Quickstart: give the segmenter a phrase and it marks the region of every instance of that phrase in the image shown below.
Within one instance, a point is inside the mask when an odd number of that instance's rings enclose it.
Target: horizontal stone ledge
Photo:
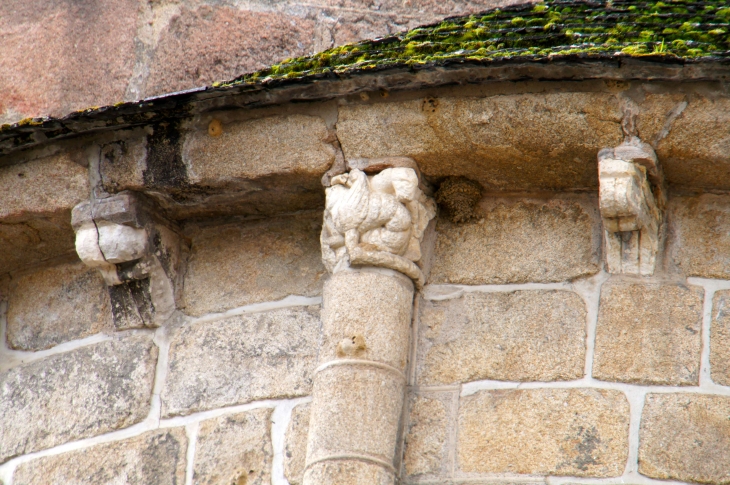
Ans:
[[[16,164],[3,166],[0,158],[0,239],[2,246],[0,253],[0,275],[68,255],[74,255],[74,233],[71,227],[71,209],[78,203],[89,198],[91,192],[86,156],[82,150],[63,151],[40,158],[25,160],[21,157]]]
[[[355,75],[333,79],[319,79],[315,82],[303,82],[299,79],[284,81],[275,86],[258,86],[241,92],[240,87],[195,89],[191,92],[174,93],[152,99],[145,103],[131,102],[115,108],[110,114],[110,108],[72,115],[66,126],[70,131],[58,130],[58,121],[51,120],[39,126],[19,126],[16,132],[8,132],[0,145],[0,156],[64,139],[74,138],[93,130],[98,130],[101,122],[108,130],[123,129],[142,124],[141,120],[161,121],[169,110],[199,113],[213,110],[225,103],[251,109],[299,101],[318,101],[355,95],[362,92],[376,92],[396,86],[401,90],[433,89],[438,87],[481,83],[516,82],[528,80],[577,82],[582,80],[667,81],[689,82],[728,78],[728,66],[715,62],[696,64],[674,64],[645,61],[639,58],[605,59],[584,59],[576,63],[574,59],[554,60],[548,63],[525,62],[518,58],[492,62],[487,65],[465,64],[461,61],[434,69],[419,69],[414,71],[412,66],[395,67],[382,71],[362,70]]]
[[[206,218],[213,216],[274,214],[323,207],[324,195],[320,179],[335,161],[336,151],[330,130],[324,118],[329,117],[330,105],[324,103],[317,110],[291,113],[264,111],[215,112],[185,123],[149,126],[146,135],[105,144],[101,147],[100,172],[103,189],[113,194],[126,190],[141,191],[158,200],[171,218],[180,219],[195,217]]]

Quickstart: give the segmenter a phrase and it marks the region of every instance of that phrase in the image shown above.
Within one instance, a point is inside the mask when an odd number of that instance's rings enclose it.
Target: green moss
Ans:
[[[565,55],[609,56],[636,56],[657,55],[691,59],[706,57],[730,57],[730,41],[725,35],[729,30],[730,9],[725,0],[698,2],[679,0],[663,2],[614,1],[610,3],[585,3],[561,0],[496,9],[482,14],[449,19],[438,24],[418,28],[388,38],[345,45],[308,57],[287,60],[268,69],[251,74],[220,86],[261,83],[279,79],[303,78],[322,74],[343,73],[365,69],[420,65],[463,59],[482,62],[519,57],[541,58]]]
[[[660,0],[597,0],[590,3],[568,0],[549,0],[535,4],[528,3],[495,9],[475,15],[450,18],[436,24],[420,27],[385,38],[342,45],[311,56],[289,59],[263,70],[248,74],[229,82],[215,82],[213,88],[226,88],[231,86],[262,85],[282,80],[342,76],[357,71],[403,67],[412,67],[468,61],[482,63],[512,59],[531,60],[554,59],[564,56],[578,56],[592,58],[637,57],[649,56],[693,61],[712,58],[730,59],[730,0]]]

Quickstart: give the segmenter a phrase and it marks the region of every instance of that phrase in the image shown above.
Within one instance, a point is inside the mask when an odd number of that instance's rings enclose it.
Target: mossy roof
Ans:
[[[29,118],[14,124],[0,126],[0,155],[88,132],[156,123],[189,115],[196,102],[217,97],[259,92],[371,73],[385,73],[404,69],[415,71],[463,66],[483,66],[532,63],[612,62],[627,58],[654,63],[684,64],[703,63],[730,65],[730,0],[689,1],[685,0],[651,1],[620,0],[608,1],[584,1],[548,0],[543,2],[523,4],[489,10],[479,14],[452,18],[395,35],[341,46],[309,56],[286,60],[265,69],[210,86],[143,100],[78,111],[61,118]]]
[[[617,0],[605,2],[586,2],[550,0],[535,4],[525,4],[495,9],[479,14],[449,18],[439,23],[421,27],[385,38],[344,45],[310,56],[290,59],[260,71],[242,76],[232,81],[213,85],[226,86],[261,83],[279,79],[303,78],[330,73],[343,73],[348,71],[434,64],[457,60],[487,61],[511,59],[528,60],[550,59],[562,56],[599,57],[659,57],[671,60],[730,59],[730,2],[725,0],[690,1],[680,0],[639,2],[630,0]]]

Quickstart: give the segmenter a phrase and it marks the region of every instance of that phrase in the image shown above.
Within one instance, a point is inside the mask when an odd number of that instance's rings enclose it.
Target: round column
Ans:
[[[323,261],[332,274],[325,284],[323,295],[323,335],[318,366],[314,374],[313,398],[309,429],[304,485],[393,485],[396,481],[395,457],[406,388],[406,373],[415,282],[420,285],[424,279],[416,263],[420,257],[420,243],[426,226],[435,213],[435,204],[420,191],[417,172],[412,168],[388,168],[371,177],[356,169],[332,179],[333,187],[328,189],[322,236]]]
[[[307,467],[304,479],[304,485],[393,484],[395,477],[394,461],[406,383],[405,375],[408,356],[411,317],[414,288],[410,279],[394,271],[361,269],[337,273],[324,285],[323,341],[320,351],[320,364],[315,373],[312,410],[307,452]]]

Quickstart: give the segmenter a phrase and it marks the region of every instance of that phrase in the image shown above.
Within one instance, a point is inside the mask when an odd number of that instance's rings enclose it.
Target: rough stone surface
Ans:
[[[113,103],[122,100],[134,67],[135,55],[134,41],[139,3],[135,0],[92,2],[76,2],[64,0],[8,0],[0,4],[0,123],[13,122],[25,117],[45,115],[62,116],[74,110]],[[55,52],[53,58],[49,57],[48,52]]]
[[[270,433],[272,409],[258,409],[250,411],[200,422],[195,454],[193,484],[198,485],[237,484],[254,485],[268,485],[271,480],[270,474],[272,455],[271,433]]]
[[[75,254],[75,234],[70,224],[71,216],[71,210],[66,210],[47,216],[40,217],[17,223],[0,223],[0,274],[10,272],[51,259],[61,256]]]
[[[416,2],[412,0],[380,0],[376,1],[370,0],[322,0],[317,4],[344,9],[358,9],[362,15],[369,9],[371,13],[382,12],[406,13],[410,16],[418,18],[420,22],[438,19],[445,16],[466,15],[472,13],[477,13],[493,7],[508,5],[510,2],[490,0],[446,0],[442,1],[432,0],[420,0]]]
[[[670,199],[668,214],[669,235],[668,240],[669,252],[673,261],[686,276],[722,279],[730,279],[730,220],[730,197],[711,195],[696,197],[678,197]]]
[[[75,162],[82,161],[79,154],[60,153],[55,155],[12,166],[0,167],[0,247],[4,248],[0,254],[0,274],[5,273],[52,258],[74,252],[74,233],[70,223],[71,218],[70,211],[78,202],[88,199],[90,193],[87,169]],[[2,112],[2,94],[0,94],[0,112]],[[0,74],[0,85],[2,85],[2,74]],[[0,11],[7,6],[2,4]],[[0,23],[3,19],[0,12]]]
[[[423,301],[420,318],[419,373],[418,383],[422,385],[435,385],[474,381],[484,379],[518,381],[546,381],[578,379],[583,376],[585,361],[585,338],[586,316],[585,302],[573,292],[532,290],[507,293],[469,293],[460,298],[438,302]]]
[[[146,485],[152,484],[167,485],[181,485],[185,482],[187,439],[184,428],[174,428],[148,432],[136,437],[114,442],[107,443],[76,451],[46,457],[30,461],[19,466],[14,475],[14,484],[19,485],[92,485],[113,484]]]
[[[605,477],[622,475],[625,466],[628,452],[629,406],[623,392],[589,389],[540,389],[536,390],[508,390],[484,391],[462,398],[459,413],[458,462],[460,470],[468,472]]]
[[[242,315],[219,321],[192,323],[177,330],[172,338],[169,370],[162,396],[162,416],[181,415],[203,410],[245,403],[254,400],[284,398],[311,394],[311,373],[316,365],[318,344],[320,333],[319,307],[308,307]]]
[[[713,300],[712,319],[712,324],[710,332],[710,362],[711,378],[714,383],[722,385],[730,386],[730,290],[722,290],[715,293]]]
[[[314,22],[308,19],[275,12],[252,11],[227,7],[217,7],[210,5],[203,5],[196,8],[183,7],[178,14],[174,15],[162,32],[152,58],[147,86],[147,96],[212,84],[216,81],[232,79],[245,73],[257,70],[284,59],[306,55],[312,48]]]
[[[686,110],[687,94],[678,90],[671,92],[653,92],[650,84],[640,85],[643,96],[639,99],[632,99],[638,109],[638,113],[636,117],[636,135],[643,141],[652,145],[656,151],[660,147],[665,150],[663,156],[671,155],[665,140],[667,136],[673,129],[673,123],[677,120],[677,115],[681,116],[682,112]]]
[[[430,283],[480,284],[492,284],[563,281],[596,273],[599,269],[600,228],[596,208],[588,208],[581,203],[568,201],[536,201],[492,202],[485,199],[480,205],[477,213],[480,218],[468,223],[454,224],[443,217],[438,220],[437,230],[438,234]]]
[[[103,188],[110,193],[114,193],[124,190],[142,191],[145,187],[144,174],[147,168],[146,158],[147,138],[141,137],[111,143],[102,147],[99,165],[100,176]]]
[[[48,215],[55,212],[72,209],[76,204],[88,198],[90,193],[87,169],[75,162],[71,155],[66,152],[56,155],[47,157],[17,165],[0,167],[0,220],[10,223],[23,221],[35,215]]]
[[[251,120],[224,122],[221,135],[216,137],[210,136],[207,129],[192,131],[185,140],[183,156],[191,183],[212,186],[225,186],[237,181],[275,175],[295,175],[299,177],[311,175],[318,179],[330,168],[335,158],[334,148],[325,141],[330,134],[323,118],[300,114],[292,114],[284,116],[273,116]]]
[[[113,328],[109,296],[106,286],[98,270],[89,268],[78,262],[58,265],[29,273],[12,280],[9,298],[7,333],[7,341],[11,348],[23,350],[42,350],[66,341],[82,338],[103,331],[109,330]]]
[[[319,21],[315,29],[315,38],[314,51],[318,52],[327,48],[361,40],[387,36],[426,24],[437,22],[448,16],[465,15],[471,13],[478,13],[493,7],[517,3],[518,0],[478,0],[472,1],[455,0],[440,2],[433,0],[406,1],[398,0],[325,0],[317,3],[323,6],[318,16]]]
[[[403,405],[404,381],[389,370],[362,365],[342,365],[325,368],[317,374],[313,391],[314,396],[310,421],[311,436],[308,442],[307,455],[307,463],[333,455],[354,454],[373,456],[383,461],[392,463],[395,453],[399,422]]]
[[[616,281],[607,283],[602,287],[596,336],[593,376],[602,380],[661,385],[698,385],[700,362],[702,313],[703,309],[703,290],[698,287],[676,285],[642,284]]]
[[[307,440],[311,410],[311,405],[309,403],[296,406],[292,411],[291,420],[288,426],[286,433],[284,455],[284,470],[285,476],[291,485],[301,485],[305,467]]]
[[[315,296],[321,293],[322,281],[325,271],[321,261],[319,234],[321,230],[321,213],[216,227],[204,227],[192,236],[192,249],[184,284],[186,311],[193,315],[200,315],[210,312],[219,312],[228,309],[257,302],[278,300],[289,295]]]
[[[395,480],[393,474],[382,467],[374,464],[352,460],[347,461],[328,461],[315,464],[306,471],[303,484],[330,485],[395,485]]]
[[[320,354],[320,363],[340,358],[358,358],[384,362],[404,372],[408,356],[413,294],[413,285],[404,277],[395,277],[387,274],[365,271],[335,273],[326,283],[323,296],[324,304],[322,315],[324,333]],[[343,348],[342,343],[352,343],[353,339],[361,343],[359,348]]]
[[[521,190],[597,187],[595,154],[602,148],[618,145],[623,140],[620,124],[621,116],[617,99],[609,93],[562,93],[501,95],[479,98],[429,98],[406,101],[342,106],[337,124],[338,136],[346,158],[404,156],[413,157],[427,176],[440,177],[461,175],[478,181],[487,188]]]
[[[730,398],[696,394],[648,394],[644,406],[640,431],[639,472],[649,477],[700,483],[725,484],[730,483],[730,415]]]
[[[149,336],[133,336],[126,338],[99,343],[12,368],[0,375],[0,463],[16,456],[55,446],[70,441],[93,436],[129,426],[144,419],[149,410],[157,356],[157,349]]]
[[[408,431],[406,436],[404,462],[406,474],[411,475],[440,473],[444,459],[448,424],[448,403],[441,399],[419,395],[412,398],[408,422]]]
[[[709,97],[679,93],[649,94],[641,105],[645,111],[639,118],[644,121],[638,123],[640,135],[655,146],[657,155],[667,176],[667,182],[673,186],[712,189],[730,189],[730,98],[717,96]]]

